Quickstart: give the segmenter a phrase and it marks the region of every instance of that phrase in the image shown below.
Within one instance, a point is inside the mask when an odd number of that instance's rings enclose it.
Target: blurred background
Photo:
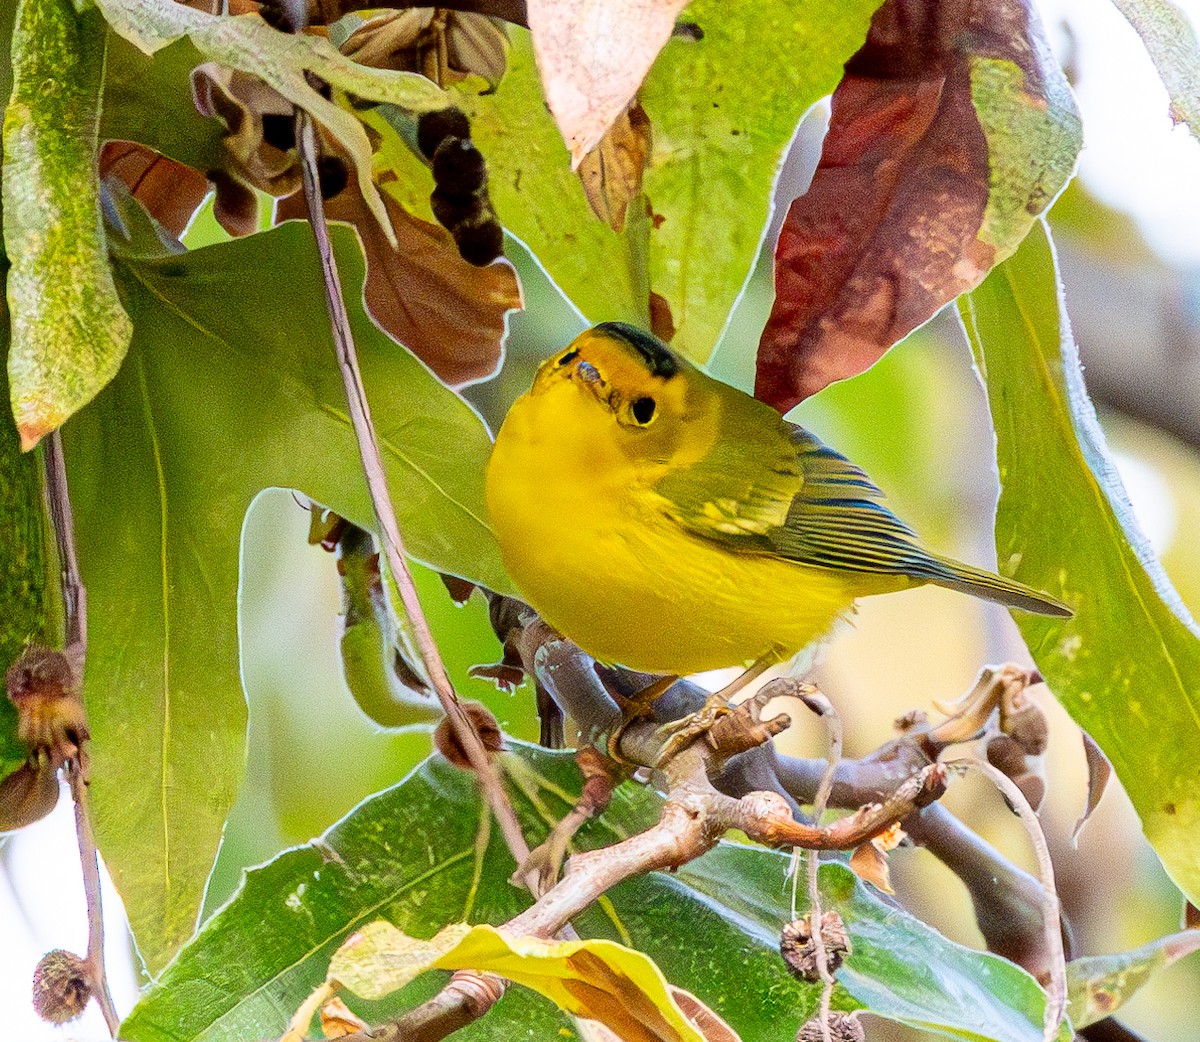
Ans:
[[[1078,177],[1051,213],[1071,315],[1091,392],[1140,521],[1188,607],[1200,605],[1200,486],[1200,144],[1168,118],[1168,100],[1136,36],[1113,6],[1094,0],[1041,0],[1039,6],[1057,52],[1070,72],[1084,116],[1086,143]],[[251,709],[246,781],[229,823],[204,907],[207,916],[234,892],[243,869],[323,831],[365,797],[399,779],[431,750],[428,729],[384,733],[360,712],[343,683],[337,651],[339,595],[333,557],[306,543],[308,517],[287,491],[260,495],[245,522],[242,587],[243,673]],[[987,410],[956,320],[944,313],[869,371],[804,403],[793,416],[863,466],[931,546],[969,561],[994,564],[989,525],[996,492]],[[1029,659],[1006,613],[943,590],[927,588],[866,602],[824,653],[816,678],[844,715],[850,756],[863,754],[891,736],[891,722],[909,709],[952,700],[970,687],[982,663]],[[1115,782],[1074,849],[1068,838],[1084,802],[1086,777],[1079,732],[1043,688],[1035,692],[1051,719],[1049,790],[1042,816],[1080,953],[1132,948],[1179,927],[1182,901],[1143,839],[1136,818]],[[97,1012],[61,1029],[35,1020],[28,999],[33,964],[50,947],[85,948],[86,927],[69,802],[52,817],[0,843],[0,998],[10,1036],[27,1041],[106,1038]],[[479,596],[457,608],[434,575],[419,575],[425,603],[461,695],[486,702],[510,735],[533,740],[538,733],[531,695],[525,688],[508,695],[466,674],[469,666],[501,657]],[[504,376],[467,392],[494,429],[512,398],[526,388],[532,367],[585,325],[514,242],[508,252],[521,271],[527,307],[513,318]],[[892,858],[894,881],[905,905],[957,941],[981,945],[965,893],[950,872],[923,851],[900,850]],[[1192,1042],[1200,1002],[1200,959],[1165,971],[1121,1012],[1128,1025],[1156,1042]],[[713,361],[715,375],[748,388],[754,348],[771,303],[770,258],[764,253]],[[994,792],[970,780],[957,783],[945,802],[1009,857],[1033,870],[1024,831]],[[113,992],[122,1013],[131,1008],[141,978],[110,887],[107,914]],[[798,192],[815,162],[825,115],[818,111],[804,124],[781,183]],[[781,740],[790,753],[822,755],[825,741],[819,728],[800,718]],[[871,1039],[918,1037],[873,1020]],[[1200,0],[1188,0],[1190,17],[1200,17]]]

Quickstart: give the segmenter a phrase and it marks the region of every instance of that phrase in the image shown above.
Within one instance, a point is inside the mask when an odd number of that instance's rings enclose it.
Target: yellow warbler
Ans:
[[[529,603],[550,623],[599,660],[653,673],[682,674],[787,657],[824,635],[858,598],[933,583],[1028,611],[1067,617],[1066,606],[1015,581],[933,554],[882,502],[883,494],[860,469],[764,404],[700,371],[656,338],[632,326],[610,321],[583,333],[567,348],[541,365],[531,390],[513,404],[497,437],[487,472],[487,504],[505,566]]]

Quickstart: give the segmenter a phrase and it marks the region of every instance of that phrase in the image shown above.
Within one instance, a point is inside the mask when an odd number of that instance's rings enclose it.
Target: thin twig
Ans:
[[[85,959],[93,989],[111,1036],[116,1038],[120,1020],[115,1008],[107,980],[104,959],[104,927],[101,901],[102,897],[97,851],[89,813],[87,781],[83,776],[78,761],[73,759],[67,765],[66,772],[74,802],[75,820],[86,901],[88,921],[88,945]]]
[[[86,591],[81,578],[76,550],[74,522],[60,433],[56,429],[46,440],[44,459],[45,484],[60,569],[64,619],[64,653],[70,666],[77,692],[82,682],[87,640]],[[109,989],[104,958],[104,926],[97,850],[89,812],[86,752],[81,748],[66,763],[65,770],[74,802],[74,813],[88,919],[88,944],[85,960],[91,985],[111,1036],[115,1038],[120,1022]]]
[[[351,329],[327,227],[317,171],[317,146],[314,124],[307,112],[297,109],[297,135],[304,192],[320,258],[337,359],[345,387],[350,415],[373,505],[381,529],[383,549],[406,614],[412,626],[419,653],[443,707],[475,773],[484,796],[518,865],[523,863],[530,853],[517,817],[504,790],[501,777],[457,698],[424,614],[405,557],[404,549],[358,364]]]
[[[82,679],[82,665],[86,650],[87,633],[86,614],[86,592],[81,579],[75,545],[73,513],[69,496],[60,432],[55,429],[45,441],[44,465],[47,496],[60,566],[64,616],[64,650],[76,673],[76,680]]]
[[[819,853],[815,850],[808,850],[806,857],[807,883],[809,902],[809,926],[815,965],[823,985],[820,1004],[819,1021],[823,1042],[832,1042],[829,1018],[832,994],[835,982],[828,965],[828,956],[822,931],[823,910],[821,905],[819,887]],[[813,823],[820,826],[832,788],[834,773],[841,758],[843,743],[843,733],[840,718],[831,702],[812,685],[805,685],[803,689],[791,692],[826,723],[829,742],[827,765],[817,789],[813,804]],[[795,877],[793,883],[793,919],[795,916]]]
[[[1047,842],[1036,813],[1018,786],[1002,772],[986,761],[976,758],[962,758],[945,762],[948,768],[967,768],[982,773],[1004,794],[1024,824],[1034,850],[1043,887],[1043,926],[1045,947],[1050,954],[1049,980],[1046,985],[1047,999],[1043,1023],[1043,1042],[1052,1042],[1057,1036],[1065,1015],[1067,992],[1065,952],[1063,947],[1060,903],[1057,894],[1053,865]]]

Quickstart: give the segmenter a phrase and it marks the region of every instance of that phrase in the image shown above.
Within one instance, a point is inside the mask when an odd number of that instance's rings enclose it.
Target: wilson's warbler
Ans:
[[[934,554],[882,502],[883,494],[860,469],[764,404],[702,372],[652,336],[624,323],[608,322],[587,331],[540,367],[530,391],[515,402],[499,431],[487,470],[487,504],[505,566],[529,603],[550,623],[599,660],[647,672],[675,675],[786,658],[825,634],[859,597],[933,583],[1024,610],[1058,616],[1072,614],[1064,605],[1019,583]]]

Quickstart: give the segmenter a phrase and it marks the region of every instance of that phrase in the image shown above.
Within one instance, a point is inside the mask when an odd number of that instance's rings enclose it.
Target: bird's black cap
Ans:
[[[594,333],[622,341],[631,347],[644,359],[651,374],[665,379],[674,376],[679,370],[679,361],[676,355],[658,338],[628,323],[612,321],[599,324],[593,329]]]

